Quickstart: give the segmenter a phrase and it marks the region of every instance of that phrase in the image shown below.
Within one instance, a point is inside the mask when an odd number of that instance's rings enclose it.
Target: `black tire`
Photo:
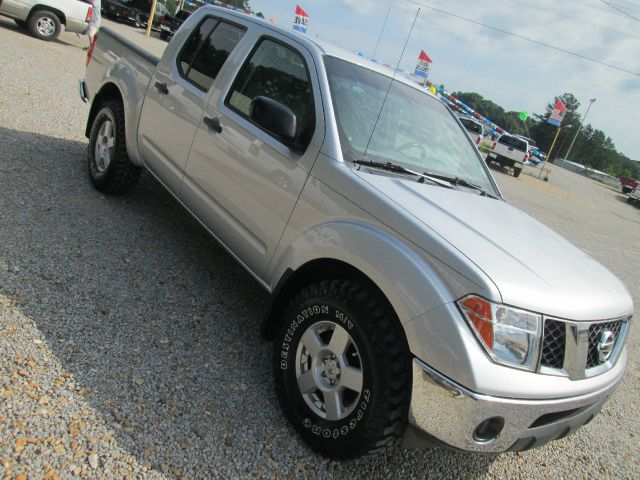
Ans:
[[[28,29],[33,36],[41,40],[50,41],[58,38],[61,32],[61,23],[57,15],[47,10],[37,10],[31,14],[27,22]]]
[[[351,280],[334,280],[317,283],[305,288],[292,299],[281,320],[274,342],[274,374],[277,392],[281,406],[287,418],[309,446],[323,455],[335,459],[351,459],[374,453],[395,443],[402,435],[406,426],[411,390],[411,360],[404,332],[395,314],[380,295],[359,282]],[[350,394],[350,400],[342,402],[345,408],[349,402],[352,410],[343,418],[328,420],[312,410],[301,393],[296,374],[296,356],[303,335],[310,327],[332,323],[343,327],[352,340],[351,348],[356,348],[355,353],[345,350],[345,356],[353,355],[362,372],[361,392],[358,396],[352,390],[342,394],[344,401]]]
[[[522,169],[514,168],[514,177],[517,178],[519,177],[522,171]]]
[[[634,198],[630,196],[627,197],[627,202],[630,204],[634,203]]]
[[[14,23],[19,27],[25,29],[23,28],[28,28],[27,22],[23,20],[14,19]]]
[[[87,154],[89,178],[96,189],[102,192],[110,194],[122,194],[131,189],[137,182],[143,169],[131,163],[127,154],[126,147],[125,125],[124,108],[119,100],[108,100],[101,105],[100,109],[94,119],[91,130]],[[96,145],[101,127],[108,121],[112,122],[114,137],[114,143],[110,160],[106,168],[99,168],[96,157]]]
[[[169,37],[168,33],[164,30],[163,29],[160,33],[160,36],[161,40],[168,41],[168,37]]]

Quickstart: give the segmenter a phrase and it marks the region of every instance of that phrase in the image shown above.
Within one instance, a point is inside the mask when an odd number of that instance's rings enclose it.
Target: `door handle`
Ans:
[[[155,82],[154,86],[159,92],[160,93],[165,95],[169,93],[169,91],[166,83],[156,82]]]
[[[206,116],[203,118],[203,122],[211,129],[218,133],[222,133],[222,126],[221,126],[219,117],[210,117]]]

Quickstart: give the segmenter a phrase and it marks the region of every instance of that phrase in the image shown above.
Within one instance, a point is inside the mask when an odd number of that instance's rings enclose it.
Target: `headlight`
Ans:
[[[542,326],[542,316],[528,311],[490,302],[478,296],[471,295],[461,299],[457,303],[463,315],[470,325],[482,345],[488,354],[495,362],[506,365],[531,371],[535,371],[537,366]]]

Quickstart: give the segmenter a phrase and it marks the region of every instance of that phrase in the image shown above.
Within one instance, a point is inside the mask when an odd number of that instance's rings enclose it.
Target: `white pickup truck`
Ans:
[[[79,0],[0,0],[0,14],[12,18],[18,26],[29,29],[30,33],[37,38],[48,41],[58,38],[64,25],[65,31],[73,33],[85,33],[93,14],[93,7],[86,2]]]
[[[512,168],[514,177],[519,177],[525,162],[530,157],[528,142],[520,137],[513,136],[508,134],[503,134],[493,144],[487,158],[487,162],[493,161],[503,167]]]
[[[565,436],[593,418],[622,379],[627,361],[625,343],[634,307],[627,289],[613,274],[547,227],[505,202],[483,158],[450,110],[440,100],[407,79],[391,78],[388,68],[252,16],[205,5],[192,14],[176,32],[160,60],[106,28],[101,30],[79,91],[84,101],[92,100],[87,123],[89,179],[97,189],[110,195],[132,189],[144,167],[237,259],[272,296],[261,329],[273,341],[273,372],[281,408],[295,429],[311,447],[332,458],[355,458],[403,440],[406,446],[443,444],[471,452],[523,451]],[[545,255],[530,247],[532,237],[541,242]],[[245,318],[246,328],[257,327],[259,319]]]

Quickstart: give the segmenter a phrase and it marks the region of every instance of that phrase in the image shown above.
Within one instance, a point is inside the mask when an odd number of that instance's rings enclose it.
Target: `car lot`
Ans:
[[[630,339],[631,364],[626,380],[599,417],[575,435],[536,451],[498,456],[482,456],[439,450],[411,451],[395,449],[380,457],[349,463],[327,462],[306,448],[282,419],[271,383],[270,345],[259,338],[258,325],[267,297],[249,277],[148,174],[132,194],[118,198],[101,196],[89,186],[85,169],[84,120],[88,110],[77,96],[77,79],[83,76],[86,39],[64,34],[58,42],[45,44],[23,34],[12,22],[0,19],[0,212],[0,464],[0,474],[25,472],[38,479],[51,472],[62,477],[147,478],[265,477],[400,478],[428,477],[447,478],[638,477],[638,461],[638,334],[635,328]],[[524,174],[518,180],[497,170],[495,175],[507,199],[560,232],[624,279],[639,304],[640,209],[626,204],[624,196],[578,175],[551,167],[550,183]],[[167,44],[117,23],[114,28],[159,55]]]

